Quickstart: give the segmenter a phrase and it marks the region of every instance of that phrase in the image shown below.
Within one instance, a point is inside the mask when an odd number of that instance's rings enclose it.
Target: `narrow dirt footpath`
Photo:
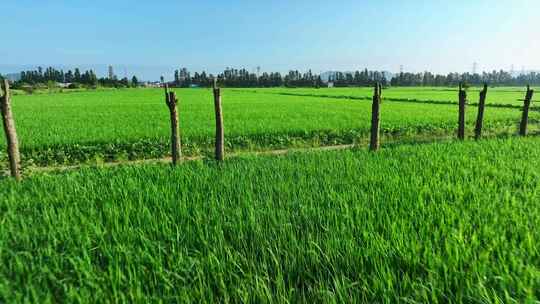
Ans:
[[[26,168],[27,173],[31,174],[53,172],[70,171],[79,170],[85,168],[106,168],[120,166],[131,166],[153,164],[158,164],[171,163],[171,157],[165,157],[167,158],[149,159],[127,161],[109,162],[98,164],[86,164],[67,166],[55,166],[39,167],[35,166]],[[331,151],[336,150],[343,150],[352,148],[355,146],[351,144],[352,145],[342,145],[318,147],[285,149],[264,151],[244,152],[227,153],[227,158],[231,158],[243,156],[274,155],[283,155],[288,153],[301,152]],[[202,160],[204,156],[196,156],[192,157],[183,157],[181,161],[191,161]]]

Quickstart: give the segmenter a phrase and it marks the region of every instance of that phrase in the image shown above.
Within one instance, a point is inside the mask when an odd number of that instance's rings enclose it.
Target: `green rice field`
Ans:
[[[522,88],[491,88],[486,109],[484,141],[454,141],[458,115],[457,92],[450,88],[389,88],[384,90],[381,111],[382,150],[376,153],[366,152],[371,118],[371,88],[283,89],[222,89],[227,158],[222,164],[210,160],[215,127],[212,93],[207,89],[177,89],[184,156],[203,156],[174,168],[166,164],[128,163],[124,160],[158,159],[169,155],[169,118],[162,89],[99,90],[13,96],[13,107],[23,155],[23,182],[0,177],[0,303],[112,302],[229,303],[537,303],[540,299],[540,166],[539,112],[534,103],[530,116],[530,137],[515,137],[521,113]],[[466,130],[470,137],[478,109],[474,104],[478,89],[470,88]],[[340,146],[341,150],[292,152],[297,148],[316,148]],[[2,136],[0,157],[5,166],[5,142]],[[71,164],[92,165],[72,169]]]
[[[13,97],[14,109],[24,163],[38,165],[90,163],[130,159],[159,158],[168,155],[169,127],[168,115],[161,89],[127,89],[123,90],[106,90],[30,95],[18,95]],[[369,130],[371,113],[370,88],[296,89],[223,89],[226,147],[228,151],[252,151],[347,144],[364,144]],[[444,103],[457,100],[457,92],[452,88],[390,88],[383,91],[384,102],[381,111],[381,129],[386,141],[399,141],[405,138],[451,138],[455,134],[458,106]],[[205,155],[212,150],[214,129],[213,102],[210,89],[176,89],[180,102],[180,120],[184,155]],[[518,98],[523,98],[525,88],[498,88],[490,90],[485,118],[486,134],[496,136],[514,134],[521,115]],[[467,118],[469,133],[473,128],[477,108],[470,105]],[[539,118],[538,111],[531,111],[531,130],[535,129]],[[471,88],[469,94],[472,103],[477,97],[477,88]],[[2,137],[0,145],[6,145]]]
[[[85,169],[80,171],[34,175],[18,183],[4,179],[0,184],[0,303],[108,302],[223,303],[236,302],[257,303],[538,303],[540,293],[540,138],[515,138],[388,147],[378,153],[356,150],[233,158],[222,164],[204,161],[187,162],[176,169],[166,165]],[[135,99],[128,102],[150,108],[160,106],[158,102]],[[131,122],[136,107],[118,107],[132,112],[121,117]],[[186,106],[197,104],[195,94],[186,98]],[[329,100],[308,101],[333,106]],[[355,110],[363,109],[363,104],[349,104]],[[18,112],[22,109],[23,99],[18,99]],[[26,139],[41,133],[25,133]],[[145,96],[159,96],[151,90]],[[229,112],[235,106],[231,101],[228,106]],[[246,126],[258,129],[251,121]],[[226,93],[231,100],[238,95]],[[112,132],[101,136],[116,136]],[[339,120],[332,120],[335,128]]]

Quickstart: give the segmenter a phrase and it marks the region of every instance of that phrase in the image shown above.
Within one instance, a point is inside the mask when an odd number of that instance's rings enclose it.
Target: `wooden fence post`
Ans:
[[[529,110],[534,91],[535,90],[531,90],[529,85],[528,84],[527,89],[526,96],[524,102],[523,113],[521,122],[520,127],[520,136],[527,136],[528,118]]]
[[[171,138],[172,160],[172,164],[176,166],[179,162],[182,154],[181,149],[181,143],[179,129],[179,121],[177,107],[178,100],[176,96],[175,92],[168,92],[168,84],[164,84],[165,90],[166,105],[168,106],[170,114],[171,130]]]
[[[381,96],[382,88],[380,84],[376,82],[374,89],[374,93],[372,107],[371,135],[370,146],[370,151],[377,151],[380,146],[380,141],[379,137],[380,131],[380,112]]]
[[[1,103],[0,107],[3,120],[3,124],[7,143],[7,149],[10,166],[11,175],[16,181],[21,181],[20,154],[17,135],[13,116],[11,106],[11,100],[9,83],[6,78],[3,82],[3,89],[4,93],[1,99]]]
[[[458,131],[458,139],[460,140],[464,140],[465,138],[465,120],[466,110],[467,96],[466,92],[463,88],[463,86],[460,82],[459,87],[459,110]]]
[[[478,108],[478,113],[476,122],[475,133],[475,139],[477,140],[481,139],[482,136],[483,120],[485,108],[485,103],[488,89],[488,85],[484,84],[484,89],[480,92],[480,96]]]
[[[214,81],[213,91],[214,99],[215,110],[216,126],[215,150],[215,158],[219,161],[223,161],[224,157],[224,133],[223,122],[222,109],[222,105],[221,92],[219,87],[218,89],[216,82]]]

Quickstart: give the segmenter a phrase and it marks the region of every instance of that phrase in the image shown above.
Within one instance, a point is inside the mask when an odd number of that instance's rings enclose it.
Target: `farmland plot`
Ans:
[[[115,90],[18,96],[14,96],[14,108],[24,161],[41,165],[78,163],[89,161],[152,158],[162,157],[168,154],[169,128],[168,116],[162,91],[158,89],[139,90]],[[294,147],[362,143],[366,138],[369,129],[371,110],[370,102],[363,100],[348,100],[325,97],[297,96],[274,94],[281,91],[261,89],[253,90],[223,89],[226,147],[228,151],[277,149]],[[397,137],[415,134],[428,137],[434,134],[450,137],[454,135],[457,119],[457,106],[451,105],[402,102],[389,102],[383,104],[381,111],[381,126],[383,135]],[[213,104],[210,90],[178,89],[181,131],[184,150],[187,155],[199,155],[210,151],[213,143],[214,121]],[[496,133],[513,134],[520,117],[519,109],[488,108],[486,112],[486,128]],[[472,128],[476,113],[476,107],[469,107],[467,120],[469,129]],[[532,128],[538,119],[538,112],[534,110],[531,114]],[[369,89],[349,89],[368,93]],[[386,90],[382,96],[390,95],[391,90]],[[285,92],[293,92],[297,90],[279,89]],[[0,142],[5,145],[3,137]]]

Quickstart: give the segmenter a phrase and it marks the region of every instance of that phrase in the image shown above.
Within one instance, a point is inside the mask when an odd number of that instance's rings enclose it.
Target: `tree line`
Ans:
[[[64,72],[65,71],[49,67],[45,69],[39,67],[35,70],[22,71],[20,74],[20,79],[13,84],[13,88],[23,88],[29,86],[41,86],[39,85],[49,86],[53,83],[68,84],[73,88],[82,86],[95,87],[99,86],[106,87],[137,87],[139,82],[136,76],[133,76],[131,80],[124,78],[119,79],[115,77],[111,78],[98,78],[93,70],[87,70],[83,72],[78,68]]]
[[[213,85],[214,77],[220,86],[227,87],[318,87],[326,86],[329,81],[335,86],[339,87],[354,86],[366,86],[374,84],[376,82],[381,82],[386,85],[387,84],[386,73],[377,71],[357,71],[353,73],[333,72],[329,73],[323,81],[322,75],[316,74],[309,70],[303,74],[297,70],[292,70],[284,75],[278,72],[264,72],[260,74],[251,72],[244,68],[238,69],[228,68],[216,75],[208,74],[204,71],[191,74],[186,68],[174,71],[174,81],[169,84],[179,87],[209,87]]]
[[[171,84],[177,87],[208,87],[212,86],[215,78],[219,85],[225,87],[279,87],[290,84],[291,84],[298,79],[289,79],[285,76],[285,80],[280,73],[270,73],[264,72],[260,75],[248,72],[246,69],[232,69],[228,68],[224,71],[216,75],[208,74],[205,71],[192,73],[183,68],[174,72],[174,80]]]
[[[504,70],[471,74],[472,73],[450,73],[445,75],[428,72],[420,73],[401,73],[391,76],[389,72],[364,70],[352,72],[327,72],[324,76],[315,74],[310,70],[304,73],[295,70],[283,75],[277,72],[269,73],[265,72],[261,74],[250,72],[244,68],[240,69],[227,68],[224,72],[214,75],[201,72],[190,73],[185,67],[174,72],[174,80],[170,85],[181,87],[211,87],[215,77],[219,85],[225,87],[320,87],[327,86],[329,82],[336,87],[363,86],[372,86],[377,82],[385,86],[443,86],[454,87],[461,83],[472,86],[480,86],[487,83],[493,86],[509,86],[540,85],[540,73],[532,72],[515,76]]]
[[[267,72],[257,73],[251,72],[244,68],[239,69],[229,68],[216,75],[210,74],[204,71],[192,73],[185,68],[174,71],[174,79],[169,85],[179,87],[212,87],[215,78],[219,85],[225,87],[320,87],[327,86],[329,82],[336,87],[363,86],[372,86],[376,81],[385,86],[444,86],[453,87],[461,83],[472,86],[479,86],[485,83],[495,86],[509,86],[540,85],[540,73],[533,72],[525,73],[515,76],[504,70],[471,74],[472,73],[450,73],[445,75],[428,72],[420,73],[399,73],[392,76],[387,72],[366,70],[350,72],[328,72],[321,75],[309,71],[302,73],[297,70],[293,70],[284,75],[278,72]],[[43,86],[49,87],[57,83],[70,84],[69,88],[76,88],[81,86],[92,87],[136,87],[140,84],[137,77],[119,79],[106,77],[98,78],[93,70],[80,71],[79,67],[65,72],[51,67],[44,69],[39,67],[35,70],[24,71],[20,73],[20,79],[13,84],[14,88],[36,87]]]
[[[433,74],[429,72],[419,73],[400,73],[394,76],[390,83],[393,86],[448,86],[453,87],[459,85],[461,83],[472,86],[480,86],[486,83],[492,86],[519,86],[532,85],[536,86],[540,85],[540,73],[533,72],[525,73],[515,76],[506,71],[501,70],[497,71],[470,74],[472,73],[450,73],[446,75]]]

